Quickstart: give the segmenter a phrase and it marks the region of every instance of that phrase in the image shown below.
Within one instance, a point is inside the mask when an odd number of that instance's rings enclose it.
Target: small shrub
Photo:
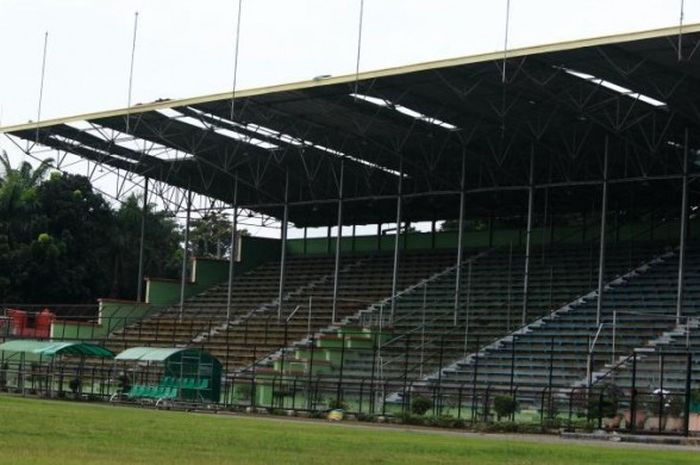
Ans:
[[[613,384],[605,384],[591,392],[588,403],[588,413],[591,418],[612,418],[617,417],[620,400],[623,394],[619,387]]]
[[[444,428],[452,428],[459,427],[462,422],[457,420],[456,418],[450,415],[439,415],[439,416],[426,417],[426,423],[428,426],[432,426]]]
[[[494,410],[496,413],[498,421],[503,417],[507,418],[517,412],[518,408],[518,402],[512,396],[506,395],[499,395],[494,398]]]
[[[397,417],[401,423],[409,425],[417,425],[422,426],[426,424],[427,419],[422,416],[409,413],[404,413]]]
[[[331,410],[342,410],[346,411],[350,408],[349,407],[347,403],[341,400],[334,398],[329,398],[327,402],[328,409]]]
[[[411,402],[411,413],[418,415],[423,415],[432,408],[432,401],[428,398],[423,396],[417,395],[419,396],[415,396]]]
[[[252,392],[252,386],[247,383],[242,383],[234,386],[234,397],[238,400],[247,400],[251,398]]]
[[[697,390],[692,390],[690,394],[690,399],[692,403],[700,403],[700,389],[695,389]]]

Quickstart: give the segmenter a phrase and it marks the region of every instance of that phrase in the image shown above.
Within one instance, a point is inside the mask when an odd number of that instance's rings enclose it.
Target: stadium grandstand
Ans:
[[[415,398],[429,398],[431,411],[474,421],[493,418],[494,398],[510,398],[542,419],[592,417],[612,428],[689,434],[700,429],[700,197],[695,178],[700,177],[700,23],[479,55],[376,71],[178,100],[164,100],[115,110],[0,128],[26,155],[47,150],[75,155],[128,176],[149,196],[159,184],[180,191],[187,217],[181,279],[135,276],[143,287],[136,302],[102,299],[96,309],[79,314],[53,307],[56,316],[32,315],[30,308],[7,309],[0,330],[3,340],[39,339],[97,344],[111,353],[159,348],[171,352],[115,360],[82,352],[48,361],[1,350],[5,384],[18,390],[61,391],[77,376],[76,391],[114,401],[118,373],[131,373],[140,390],[124,397],[192,402],[202,389],[222,394],[211,402],[230,407],[317,411],[339,406],[358,415],[396,415],[407,412]],[[187,240],[194,195],[235,210],[231,226],[234,248],[227,261],[189,256]],[[250,211],[279,221],[280,238],[240,236],[238,218]],[[168,356],[192,372],[178,386]],[[327,228],[327,237],[307,237],[307,228]],[[415,231],[416,223],[431,224],[429,233]],[[287,237],[290,226],[304,231],[297,237]]]

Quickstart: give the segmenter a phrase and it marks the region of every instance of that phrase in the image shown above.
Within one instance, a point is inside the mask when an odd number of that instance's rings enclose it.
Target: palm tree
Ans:
[[[28,161],[23,161],[19,168],[13,168],[8,153],[3,150],[0,154],[0,221],[5,222],[4,227],[7,231],[8,237],[12,242],[13,233],[22,230],[22,218],[35,207],[36,189],[53,165],[53,160],[49,158],[45,159],[35,169]]]

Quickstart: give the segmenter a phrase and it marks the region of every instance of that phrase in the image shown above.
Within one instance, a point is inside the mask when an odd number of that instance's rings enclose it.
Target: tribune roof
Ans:
[[[288,176],[289,219],[298,226],[335,224],[341,162],[344,168],[344,224],[393,222],[396,196],[401,171],[406,220],[415,221],[457,217],[463,159],[465,162],[466,215],[514,214],[523,211],[531,168],[536,187],[562,188],[561,195],[553,196],[551,207],[579,211],[589,209],[601,183],[607,139],[611,195],[620,208],[640,204],[674,202],[677,180],[682,175],[686,130],[692,177],[700,173],[700,150],[696,150],[700,121],[700,24],[675,27],[496,52],[343,76],[237,91],[232,119],[232,92],[178,100],[164,100],[128,108],[0,128],[1,132],[232,203],[237,182],[239,204],[280,218]]]

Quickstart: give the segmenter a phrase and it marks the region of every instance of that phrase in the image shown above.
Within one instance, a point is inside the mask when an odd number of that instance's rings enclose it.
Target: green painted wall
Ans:
[[[237,265],[237,271],[242,272],[246,272],[266,262],[279,259],[281,250],[280,247],[281,242],[279,239],[261,238],[249,236],[241,238],[241,260]]]
[[[193,281],[187,281],[185,289],[185,299],[196,295],[213,286],[227,281],[229,273],[229,261],[206,258],[194,258],[193,263]],[[280,252],[280,241],[276,239],[249,237],[242,237],[241,242],[241,259],[236,265],[236,273],[244,273],[256,267],[265,262],[279,258]],[[171,305],[179,301],[181,284],[180,280],[153,278],[147,278],[147,302],[154,305]]]
[[[52,337],[62,339],[91,340],[100,339],[106,336],[111,332],[121,328],[133,322],[149,316],[162,308],[161,307],[143,303],[105,299],[100,300],[99,318],[97,323],[84,322],[65,320],[56,320],[52,326]]]
[[[679,221],[674,221],[656,224],[652,230],[649,222],[638,222],[620,225],[616,230],[614,223],[609,218],[606,233],[606,242],[636,240],[661,240],[673,243],[678,241],[679,231]],[[376,235],[366,236],[344,236],[341,240],[341,251],[345,253],[354,251],[361,252],[394,251],[395,234],[387,234],[378,239]],[[288,252],[293,255],[303,255],[305,249],[307,255],[319,255],[334,254],[336,238],[317,237],[307,239],[305,246],[303,237],[288,240]],[[585,228],[578,226],[555,227],[552,239],[558,243],[579,243],[599,238],[599,227],[596,219],[588,224]],[[516,228],[510,229],[502,228],[494,230],[491,245],[497,247],[507,246],[511,243],[515,246],[525,245],[526,233],[524,228]],[[433,248],[432,233],[412,232],[402,236],[399,241],[399,248],[407,250],[424,250]],[[465,231],[464,236],[464,248],[483,248],[489,246],[489,230],[480,231]],[[436,232],[434,240],[434,248],[457,248],[457,231],[446,232]],[[531,243],[537,245],[550,243],[550,228],[535,227],[532,232]],[[689,235],[694,235],[700,228],[700,218],[690,221]]]

